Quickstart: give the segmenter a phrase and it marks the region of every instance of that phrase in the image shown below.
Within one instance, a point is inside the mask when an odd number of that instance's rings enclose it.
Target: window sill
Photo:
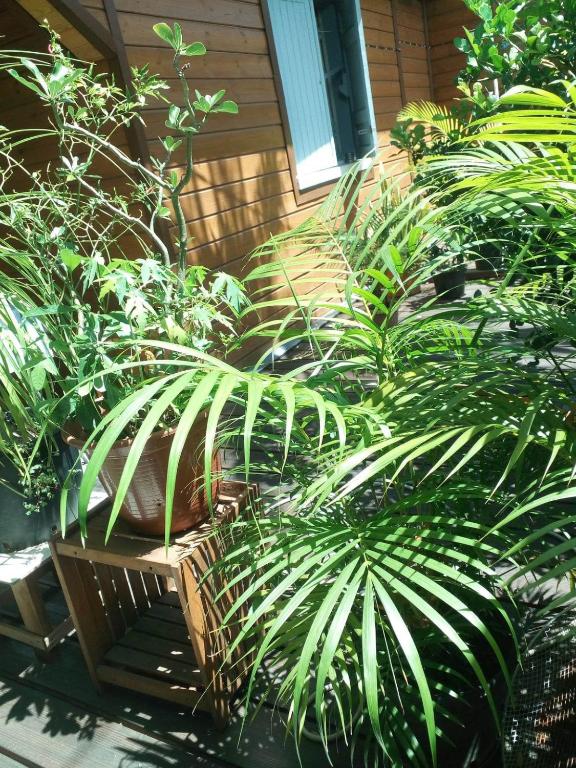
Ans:
[[[373,157],[365,157],[359,162],[341,165],[335,168],[329,169],[332,173],[331,177],[323,180],[319,178],[320,174],[317,174],[318,180],[308,186],[303,187],[299,179],[295,181],[294,190],[297,204],[300,205],[311,203],[327,196],[334,188],[338,180],[344,176],[355,164],[358,168],[358,172],[368,169],[373,161]],[[307,178],[311,181],[311,175]],[[369,177],[372,178],[372,173]]]
[[[366,157],[352,163],[343,164],[302,176],[298,176],[298,188],[301,193],[306,193],[322,185],[334,183],[347,173],[354,165],[357,165],[359,172],[369,167],[371,160]]]

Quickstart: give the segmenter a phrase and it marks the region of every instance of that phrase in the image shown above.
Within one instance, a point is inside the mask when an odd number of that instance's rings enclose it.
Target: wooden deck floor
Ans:
[[[290,738],[286,738],[281,715],[266,703],[250,724],[242,728],[242,719],[237,714],[224,732],[217,731],[208,715],[111,686],[99,695],[89,678],[77,640],[71,636],[59,648],[50,662],[40,662],[28,646],[0,637],[0,768],[180,768],[295,768],[300,764]],[[303,768],[322,768],[329,765],[320,745],[307,741],[303,746],[301,758]],[[46,585],[48,605],[53,618],[64,615],[66,608],[58,587]],[[343,751],[336,755],[335,766],[339,768],[350,765],[349,757]],[[1,607],[4,612],[11,612],[8,604]]]

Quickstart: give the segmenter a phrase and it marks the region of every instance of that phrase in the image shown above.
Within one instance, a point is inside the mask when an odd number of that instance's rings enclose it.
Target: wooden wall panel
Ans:
[[[411,101],[431,98],[430,68],[426,38],[426,22],[422,0],[360,0],[364,26],[369,70],[379,144],[387,173],[402,174],[406,169],[405,161],[390,144],[390,130],[396,122],[398,112],[403,106]]]
[[[109,21],[105,9],[104,0],[79,0],[84,9],[90,13],[105,29],[109,31]]]
[[[186,40],[204,42],[208,49],[207,56],[190,60],[189,83],[206,94],[225,87],[229,97],[239,101],[239,116],[223,115],[213,118],[194,142],[195,174],[187,189],[183,205],[193,239],[189,259],[241,275],[247,254],[270,235],[302,222],[321,201],[302,202],[293,187],[286,140],[261,0],[76,0],[101,25],[116,35],[130,66],[149,65],[150,71],[161,74],[175,90],[170,49],[153,34],[152,26],[159,21],[180,22]],[[403,102],[431,96],[422,0],[361,0],[368,64],[383,172],[395,176],[406,167],[390,144],[390,133]],[[144,112],[144,145],[153,157],[161,151],[158,138],[166,134],[162,104],[152,104]],[[16,91],[8,108],[23,119],[35,118],[26,95]],[[119,22],[115,31],[106,13],[107,5]],[[49,0],[20,0],[45,4]],[[183,163],[182,155],[175,157],[176,163]]]
[[[394,125],[397,113],[402,105],[401,91],[398,61],[395,49],[394,27],[390,1],[360,0],[368,66],[378,138],[379,149],[384,152],[390,150],[389,131]]]
[[[100,0],[87,0],[87,6],[77,0],[77,11],[74,21],[67,17],[64,9],[60,11],[48,0],[17,0],[18,4],[34,19],[40,24],[47,20],[51,26],[60,36],[62,44],[78,58],[87,61],[100,62],[109,56],[112,42],[109,36],[109,30],[107,20]],[[0,44],[4,47],[6,43],[3,40]],[[4,28],[0,25],[0,34]],[[11,6],[6,0],[6,6]]]
[[[399,51],[401,74],[404,90],[404,98],[406,103],[423,100],[429,100],[432,96],[432,89],[430,77],[428,42],[426,38],[426,25],[425,12],[422,0],[396,0],[392,6],[395,12],[396,24],[396,31]]]
[[[40,128],[50,128],[46,110],[32,91],[18,83],[7,73],[1,73],[0,78],[0,124],[11,130],[18,130],[33,126]],[[3,0],[0,13],[1,47],[7,50],[25,50],[47,52],[49,40],[46,30],[40,28],[35,19],[14,0]],[[56,156],[57,152],[57,142],[51,139],[45,139],[41,142],[27,145],[23,144],[17,152],[18,159],[30,170]],[[16,188],[25,181],[18,173],[8,181],[10,188]]]
[[[467,8],[462,0],[427,0],[426,7],[429,37],[434,97],[435,101],[444,104],[448,103],[460,94],[455,85],[455,78],[465,62],[464,56],[454,47],[454,38],[463,36],[463,27],[474,28],[477,20],[473,13]]]
[[[186,41],[203,41],[209,51],[205,57],[191,59],[188,76],[191,87],[208,94],[225,87],[227,96],[239,102],[239,114],[214,116],[194,142],[195,171],[184,197],[184,210],[191,238],[190,261],[241,275],[247,268],[246,255],[273,233],[287,229],[306,218],[316,204],[298,205],[289,168],[288,154],[261,3],[242,0],[196,0],[187,4],[176,0],[114,0],[128,61],[131,66],[149,65],[150,70],[166,78],[178,102],[179,93],[171,64],[170,49],[153,34],[152,26],[159,21],[180,22]],[[145,134],[151,156],[162,153],[158,138],[168,132],[164,125],[165,113],[160,105],[144,111]],[[174,158],[180,165],[185,158],[180,154]]]
[[[209,50],[205,57],[191,60],[189,75],[191,85],[206,93],[225,87],[228,95],[239,103],[240,113],[237,117],[225,115],[212,119],[194,143],[195,175],[185,202],[186,214],[194,244],[189,259],[220,265],[236,272],[246,253],[270,233],[284,229],[308,214],[319,202],[299,204],[290,177],[285,134],[271,60],[261,0],[197,0],[188,4],[175,0],[114,0],[128,61],[132,65],[149,64],[151,71],[160,73],[174,87],[170,50],[153,34],[152,25],[161,20],[181,23],[185,39],[203,41]],[[391,1],[387,0],[361,0],[379,142],[388,161],[396,154],[389,146],[389,133],[402,102]],[[423,51],[424,19],[420,0],[399,0],[399,24],[406,65],[407,92],[415,97],[422,93],[423,77],[428,85],[428,71]],[[144,112],[146,138],[152,156],[161,152],[157,138],[165,133],[161,105]],[[95,5],[100,0],[82,0]]]
[[[215,52],[225,51],[240,54],[248,53],[257,54],[268,54],[268,47],[265,32],[260,28],[254,29],[225,25],[216,24],[185,19],[171,19],[163,15],[141,15],[125,12],[119,12],[120,25],[124,41],[127,46],[139,46],[169,48],[153,34],[152,28],[154,24],[164,21],[173,21],[178,20],[182,27],[184,39],[194,41],[202,41],[210,51]],[[161,6],[161,0],[156,5],[157,12]],[[240,5],[242,0],[237,0]],[[192,2],[190,7],[195,7]]]

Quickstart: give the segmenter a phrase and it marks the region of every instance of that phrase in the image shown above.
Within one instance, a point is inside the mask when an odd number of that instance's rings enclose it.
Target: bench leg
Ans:
[[[34,575],[31,575],[12,585],[12,591],[25,628],[30,631],[42,637],[48,637],[53,629],[52,625],[47,615]],[[35,652],[38,657],[43,660],[47,660],[49,656],[48,652],[36,650]]]

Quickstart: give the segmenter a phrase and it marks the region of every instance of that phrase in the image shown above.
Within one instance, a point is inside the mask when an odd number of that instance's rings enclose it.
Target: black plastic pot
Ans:
[[[462,298],[464,295],[466,276],[466,271],[465,267],[458,267],[458,268],[440,273],[433,277],[436,293],[444,301],[454,301]]]
[[[60,494],[56,495],[54,499],[40,511],[28,515],[24,507],[24,499],[4,483],[15,485],[18,479],[16,471],[12,465],[0,459],[0,475],[4,482],[0,486],[0,553],[8,553],[31,547],[46,541],[60,528]],[[63,444],[58,459],[56,470],[62,482],[73,467],[78,455],[75,449]],[[78,498],[78,490],[81,478],[81,472],[79,468],[74,477],[75,481],[69,491],[67,501],[67,522],[71,522],[77,518]]]

